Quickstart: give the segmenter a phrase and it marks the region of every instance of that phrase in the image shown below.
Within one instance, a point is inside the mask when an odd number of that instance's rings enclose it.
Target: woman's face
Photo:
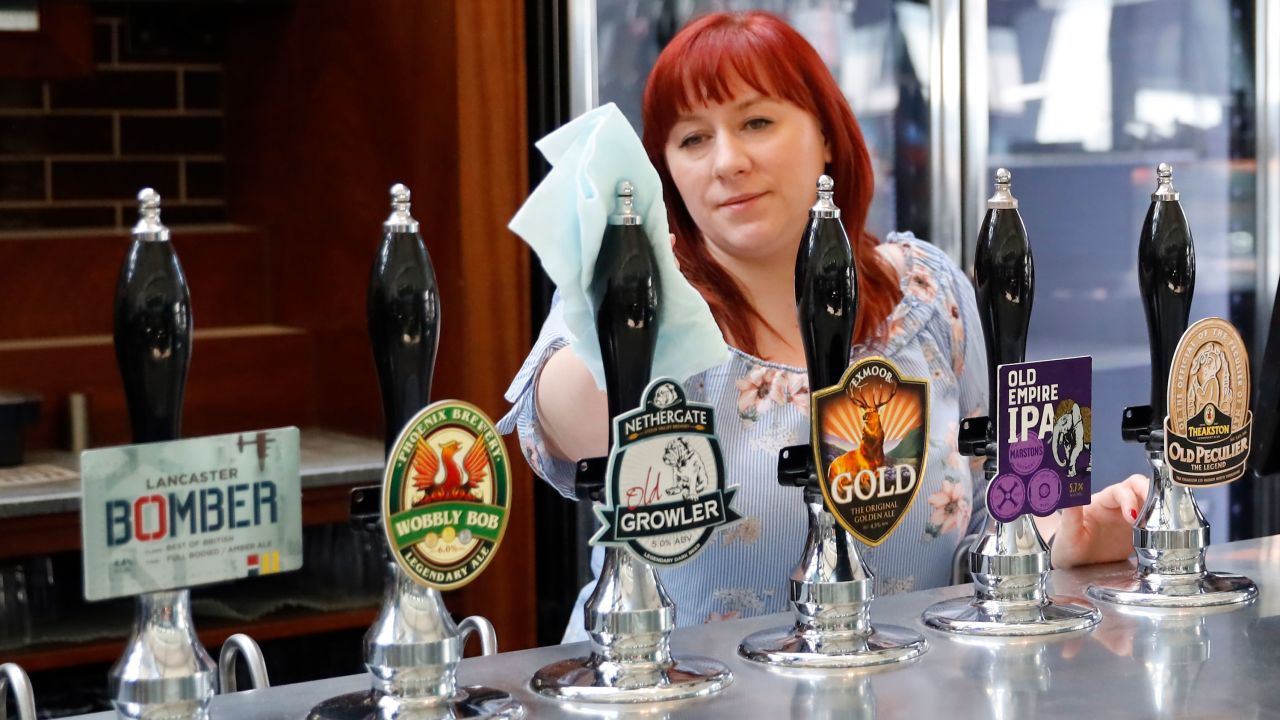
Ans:
[[[785,260],[790,264],[807,222],[807,212],[815,200],[816,181],[831,158],[817,118],[790,102],[763,95],[739,79],[730,84],[731,98],[725,102],[698,107],[678,118],[667,139],[665,156],[676,187],[715,257],[743,262]]]

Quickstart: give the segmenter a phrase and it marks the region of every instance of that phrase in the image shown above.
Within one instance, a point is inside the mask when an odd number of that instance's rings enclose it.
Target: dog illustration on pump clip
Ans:
[[[669,495],[679,495],[686,501],[696,500],[697,494],[707,487],[708,479],[702,459],[691,447],[685,438],[675,438],[666,445],[663,455],[663,463],[671,467],[674,475],[674,484],[664,491]]]

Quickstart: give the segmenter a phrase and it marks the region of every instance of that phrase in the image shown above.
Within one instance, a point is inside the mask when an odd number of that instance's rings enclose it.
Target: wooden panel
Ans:
[[[185,394],[182,431],[188,437],[254,428],[313,424],[312,343],[307,333],[283,328],[256,327],[231,330],[196,331],[192,352],[192,361]],[[37,391],[45,397],[40,419],[26,436],[29,447],[54,447],[64,445],[67,395],[72,392],[84,392],[89,399],[91,441],[94,446],[124,443],[129,440],[128,417],[110,336],[88,336],[74,339],[0,342],[0,375],[5,386]]]
[[[495,417],[508,407],[501,396],[531,344],[528,325],[529,259],[525,245],[505,227],[527,195],[527,163],[514,161],[527,153],[523,10],[521,2],[460,2],[456,4],[458,86],[467,90],[458,94],[458,156],[459,214],[462,232],[459,255],[468,280],[456,298],[465,314],[460,348],[464,348],[468,396]],[[459,592],[461,608],[505,621],[500,636],[504,648],[536,646],[536,630],[531,600],[537,597],[534,567],[533,477],[521,455],[514,435],[506,438],[514,472],[512,523],[502,549],[485,575]]]
[[[381,413],[365,322],[365,297],[370,267],[389,209],[389,185],[403,181],[413,191],[413,207],[441,286],[442,336],[432,396],[466,399],[496,418],[508,408],[501,396],[529,347],[527,250],[505,227],[527,193],[523,3],[518,0],[387,0],[371,13],[365,3],[349,1],[294,4],[286,15],[264,16],[233,30],[226,71],[230,208],[233,221],[263,228],[277,241],[272,259],[273,308],[277,322],[307,328],[318,338],[316,408],[322,425],[364,434],[381,435]],[[531,476],[510,442],[516,473],[513,521],[496,561],[486,575],[448,600],[455,616],[481,612],[496,624],[504,650],[530,647],[535,641]]]
[[[112,304],[122,263],[129,245],[128,232],[108,233],[45,233],[0,239],[0,286],[6,290],[6,311],[0,314],[0,340],[112,333]],[[197,329],[268,322],[267,265],[267,238],[253,230],[237,229],[218,231],[186,231],[174,230],[173,242],[191,289],[193,318]],[[67,302],[67,298],[95,299],[92,303]]]
[[[93,69],[92,22],[89,3],[69,0],[43,0],[39,3],[40,29],[35,32],[0,32],[0,56],[5,60],[0,65],[0,78],[38,78],[71,77],[89,74]]]

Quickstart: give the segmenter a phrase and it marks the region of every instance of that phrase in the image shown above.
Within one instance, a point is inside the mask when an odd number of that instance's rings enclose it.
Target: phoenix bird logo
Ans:
[[[424,497],[413,504],[418,506],[447,501],[465,501],[480,502],[479,491],[488,476],[488,458],[482,442],[477,439],[471,445],[465,456],[460,457],[461,443],[451,439],[441,444],[437,452],[424,439],[417,442],[411,463],[416,476],[414,483],[415,489],[424,493]]]

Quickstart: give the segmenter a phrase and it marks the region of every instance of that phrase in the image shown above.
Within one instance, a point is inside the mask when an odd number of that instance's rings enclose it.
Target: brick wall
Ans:
[[[164,198],[164,220],[171,225],[226,223],[227,219],[224,150],[223,66],[226,42],[226,17],[218,8],[144,3],[100,3],[93,6],[94,74],[83,78],[46,80],[0,80],[0,231],[82,228],[130,228],[136,218],[136,194],[141,186],[154,186]]]

